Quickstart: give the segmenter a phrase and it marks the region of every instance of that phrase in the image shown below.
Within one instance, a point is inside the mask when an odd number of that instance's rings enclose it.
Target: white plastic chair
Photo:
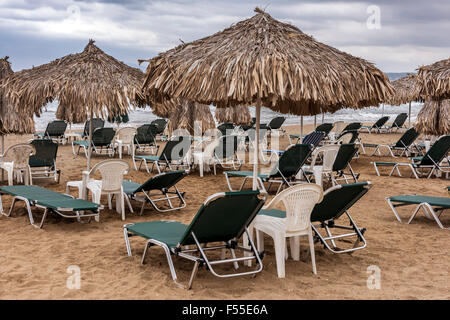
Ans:
[[[137,129],[133,127],[123,127],[119,129],[116,132],[114,139],[114,144],[118,147],[119,153],[119,158],[122,158],[122,153],[123,147],[127,147],[129,155],[131,151],[132,152],[134,153],[134,142],[135,136],[137,133]]]
[[[312,156],[312,160],[309,169],[305,170],[310,171],[314,174],[315,179],[315,183],[321,186],[323,185],[322,179],[324,175],[328,175],[332,174],[333,165],[339,150],[340,146],[339,144],[333,144],[329,145],[326,145],[318,148],[313,151]],[[322,158],[323,162],[322,165],[316,165],[316,163],[320,154],[322,154]]]
[[[14,174],[18,177],[22,177],[22,172],[25,172],[24,179],[24,183],[27,185],[32,185],[32,180],[31,169],[29,165],[29,158],[36,153],[35,147],[30,144],[26,143],[23,143],[10,146],[1,157],[0,162],[0,168],[4,169],[7,173],[8,179],[8,184],[13,186]]]
[[[122,185],[124,175],[128,173],[129,169],[129,164],[122,160],[106,160],[96,164],[90,171],[83,171],[83,180],[88,190],[92,192],[93,202],[100,204],[101,196],[105,194],[108,195],[108,204],[110,209],[112,209],[111,198],[112,195],[116,195],[116,211],[122,215],[122,220],[125,220],[125,199],[128,203],[128,199],[124,193]],[[98,171],[100,172],[102,180],[98,180],[90,179],[90,175]]]
[[[300,245],[299,236],[308,236],[313,272],[317,274],[315,259],[314,242],[310,219],[311,212],[316,204],[322,201],[323,197],[323,192],[321,187],[315,184],[300,184],[288,188],[276,195],[270,203],[262,208],[267,210],[275,208],[276,205],[282,202],[285,208],[286,218],[280,218],[261,214],[256,217],[253,223],[253,228],[256,234],[258,251],[264,251],[263,234],[267,234],[273,238],[275,251],[278,277],[285,278],[285,260],[288,256],[286,248],[286,238],[290,238],[291,254],[294,260],[298,261],[300,258]]]

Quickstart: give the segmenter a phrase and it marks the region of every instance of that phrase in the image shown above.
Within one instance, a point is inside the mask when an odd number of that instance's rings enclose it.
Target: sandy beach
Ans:
[[[32,228],[22,203],[18,205],[12,218],[0,216],[0,299],[282,299],[450,299],[449,267],[450,259],[448,245],[450,241],[450,231],[439,229],[435,222],[427,219],[421,213],[410,225],[398,223],[384,197],[401,194],[416,194],[446,196],[448,180],[440,179],[377,176],[370,160],[391,160],[393,158],[363,155],[352,162],[353,169],[360,174],[360,181],[371,181],[374,187],[349,211],[359,227],[366,228],[367,248],[351,254],[333,254],[316,243],[317,277],[313,274],[309,258],[305,258],[306,239],[302,239],[303,261],[287,260],[286,265],[286,278],[278,279],[272,240],[266,236],[265,245],[264,269],[257,277],[217,278],[204,269],[200,269],[192,290],[188,291],[176,287],[172,281],[164,252],[156,247],[151,249],[145,265],[139,264],[145,241],[137,237],[130,239],[134,257],[127,256],[122,229],[124,223],[161,220],[176,220],[188,224],[204,200],[214,193],[228,190],[221,170],[215,175],[208,173],[202,179],[195,170],[178,184],[180,190],[186,192],[187,208],[163,214],[147,207],[142,217],[127,211],[126,222],[113,210],[103,209],[100,223],[79,224],[75,221],[51,215],[42,230]],[[84,155],[74,156],[68,143],[58,149],[57,166],[62,172],[60,183],[35,179],[34,184],[64,193],[67,181],[80,180],[87,161]],[[74,265],[79,266],[81,271],[81,288],[77,290],[67,289],[68,267]],[[390,143],[398,139],[399,134],[360,134],[362,141],[368,143]],[[369,274],[366,269],[370,266],[378,266],[381,271],[381,288],[369,290],[366,284]],[[178,259],[174,263],[181,281],[186,281],[190,273],[191,263]],[[138,182],[145,182],[151,176],[145,172],[131,169],[126,178]],[[10,136],[5,137],[6,146],[29,140],[31,136]],[[398,211],[406,219],[412,212],[412,206]],[[4,209],[8,210],[12,197],[2,196]],[[450,225],[450,216],[444,214],[441,219],[444,225]],[[299,126],[288,126],[287,132],[299,132]],[[107,156],[94,156],[93,163],[105,160]],[[288,146],[288,138],[282,138],[282,147]],[[132,165],[131,157],[127,155],[123,158]],[[304,131],[309,132],[313,126],[307,125]],[[405,163],[408,158],[398,158]]]

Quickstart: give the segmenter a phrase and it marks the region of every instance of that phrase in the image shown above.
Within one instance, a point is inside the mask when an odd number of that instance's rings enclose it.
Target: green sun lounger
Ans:
[[[157,221],[128,224],[124,225],[124,234],[128,256],[132,256],[129,238],[131,236],[139,236],[147,239],[141,262],[144,263],[146,254],[149,247],[155,245],[162,247],[166,254],[173,281],[180,287],[185,287],[178,283],[176,273],[172,259],[172,255],[195,262],[187,289],[191,287],[199,266],[206,265],[213,275],[222,278],[255,274],[262,270],[261,255],[257,250],[249,235],[248,227],[265,202],[265,198],[257,191],[243,191],[237,192],[218,193],[211,196],[203,203],[189,225],[173,221]],[[239,262],[248,262],[255,259],[258,266],[256,270],[219,274],[214,267],[219,264],[232,263],[237,270]],[[250,248],[239,245],[238,241],[246,232]],[[208,252],[217,250],[222,251],[222,256],[217,260],[212,260]],[[236,257],[235,250],[242,250],[246,254],[242,257]],[[231,258],[226,259],[225,252],[228,248],[231,254]]]
[[[269,174],[258,174],[257,178],[258,182],[258,188],[263,191],[267,192],[263,183],[269,183],[268,190],[270,190],[272,184],[276,183],[280,184],[277,193],[281,191],[284,186],[288,187],[297,182],[296,176],[300,171],[303,166],[310,155],[312,150],[312,145],[298,144],[289,147],[280,157],[276,165],[271,170]],[[230,178],[244,178],[239,190],[242,190],[245,184],[248,179],[253,179],[253,171],[227,171],[223,173],[226,177],[226,181],[230,191],[234,191],[231,185]]]
[[[334,253],[348,253],[365,248],[367,244],[364,235],[366,229],[358,227],[350,215],[348,210],[368,192],[371,187],[371,182],[359,182],[355,183],[335,186],[325,191],[323,201],[315,205],[311,215],[311,225],[315,235],[315,239],[324,245],[324,247]],[[259,214],[282,218],[286,218],[286,214],[283,210],[271,209],[269,210],[261,210]],[[335,242],[339,241],[342,243],[356,238],[352,247],[346,248],[339,248]],[[349,221],[349,225],[339,225],[335,223],[344,213]],[[340,233],[333,236],[331,229],[337,229],[352,232]],[[325,229],[325,234],[319,230]],[[362,246],[358,244],[362,242]]]
[[[426,154],[422,157],[417,157],[411,158],[412,162],[407,163],[385,162],[372,162],[376,171],[377,175],[380,176],[380,171],[379,173],[378,167],[393,167],[389,175],[390,176],[394,173],[395,169],[400,177],[401,175],[399,168],[401,166],[406,166],[410,168],[415,178],[419,179],[419,174],[423,175],[425,170],[429,170],[427,178],[430,178],[434,172],[438,171],[443,172],[446,168],[448,171],[449,166],[444,167],[441,164],[445,158],[446,159],[450,150],[450,135],[446,135],[439,138],[431,147]]]
[[[66,218],[77,218],[79,222],[82,218],[99,217],[99,210],[103,208],[101,205],[81,199],[75,199],[71,196],[52,191],[38,186],[18,185],[14,186],[4,186],[0,187],[0,210],[3,215],[8,216],[12,214],[15,205],[17,201],[24,201],[26,205],[31,225],[37,228],[42,228],[46,217],[50,211]],[[8,214],[4,213],[2,205],[1,196],[6,194],[14,197]],[[31,209],[31,207],[44,208],[44,213],[39,225],[35,224]],[[75,214],[68,214],[68,212],[72,212]]]
[[[380,148],[384,148],[388,150],[390,156],[394,157],[400,156],[400,157],[410,152],[412,147],[414,147],[414,141],[419,137],[419,133],[414,128],[410,128],[402,135],[396,143],[390,145],[382,144],[370,144],[364,143],[363,146],[368,147],[374,148],[373,153],[369,156],[374,156],[377,151],[380,156],[382,155]],[[420,152],[420,150],[416,148],[417,152]],[[397,155],[393,153],[396,151]]]
[[[375,122],[372,126],[368,126],[362,125],[360,128],[360,130],[364,130],[363,129],[367,130],[368,133],[372,133],[372,129],[376,131],[374,132],[381,133],[382,128],[386,123],[389,119],[389,117],[387,116],[383,116]]]
[[[417,205],[417,206],[407,223],[408,225],[412,221],[419,211],[422,209],[428,219],[434,219],[441,229],[450,229],[449,227],[445,228],[439,218],[440,214],[445,210],[450,209],[450,197],[441,197],[418,195],[398,195],[400,196],[387,197],[386,199],[396,218],[399,222],[403,222],[399,215],[396,209],[398,207],[412,205]]]
[[[123,191],[129,199],[142,202],[142,205],[140,215],[142,214],[146,203],[150,203],[158,212],[164,212],[181,209],[185,207],[186,203],[184,199],[184,193],[180,192],[176,186],[177,183],[187,175],[186,171],[182,170],[172,171],[159,174],[152,177],[142,184],[130,181],[123,181]],[[167,210],[157,206],[157,203],[162,201],[166,202],[170,206]],[[172,202],[173,199],[179,199],[179,206],[174,206]],[[133,212],[131,205],[130,206],[130,211]]]

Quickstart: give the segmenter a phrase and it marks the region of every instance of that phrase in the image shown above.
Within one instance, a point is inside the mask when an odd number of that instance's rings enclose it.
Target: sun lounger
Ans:
[[[269,132],[274,131],[278,131],[282,133],[285,133],[285,130],[281,128],[287,118],[281,116],[280,117],[276,117],[271,120],[268,124],[261,124],[260,127],[262,129],[267,129]]]
[[[313,131],[320,132],[324,132],[325,134],[325,138],[330,133],[334,126],[334,124],[332,123],[323,123],[316,127],[317,128]]]
[[[137,155],[133,156],[133,160],[134,164],[136,170],[138,170],[136,162],[139,161],[139,171],[143,163],[144,164],[147,172],[150,173],[150,170],[148,166],[148,162],[152,164],[152,171],[155,165],[159,174],[164,170],[168,169],[172,171],[174,166],[177,168],[183,166],[187,167],[188,171],[190,169],[190,165],[186,161],[187,154],[190,150],[191,143],[192,141],[191,137],[185,136],[178,136],[180,137],[175,137],[171,140],[167,141],[160,155]]]
[[[158,212],[164,212],[181,209],[185,207],[186,203],[184,199],[184,193],[180,192],[176,186],[177,183],[186,176],[186,171],[182,170],[177,171],[172,171],[159,174],[152,177],[142,184],[130,181],[123,181],[123,191],[129,199],[142,202],[142,205],[140,215],[142,215],[146,203],[150,203]],[[160,201],[165,202],[170,206],[167,210],[157,206]],[[173,200],[178,198],[180,205],[175,207],[172,202]],[[131,205],[130,206],[130,211],[133,212]],[[152,191],[156,191],[153,194]]]
[[[143,152],[149,150],[155,154],[157,154],[159,147],[156,142],[156,137],[158,130],[157,126],[154,124],[145,124],[137,128],[137,133],[135,137],[135,143],[137,151]]]
[[[290,146],[280,157],[275,165],[268,174],[258,174],[258,188],[266,193],[264,183],[269,183],[268,191],[273,184],[276,183],[280,184],[277,193],[285,186],[287,187],[298,182],[296,176],[299,172],[306,161],[311,154],[312,145],[299,144]],[[239,190],[242,190],[245,184],[248,179],[253,179],[253,171],[226,171],[224,174],[230,191],[234,191],[231,186],[230,178],[244,178]]]
[[[414,141],[418,138],[419,134],[414,128],[410,128],[403,134],[395,144],[388,145],[384,144],[369,144],[363,143],[364,147],[368,147],[375,148],[371,156],[376,155],[374,154],[378,152],[381,157],[381,148],[386,148],[389,152],[390,156],[394,157],[406,155],[410,152],[412,147],[414,147]],[[418,153],[420,153],[420,150],[416,148]],[[397,155],[393,154],[397,151]],[[400,153],[398,156],[398,151]]]
[[[371,126],[361,126],[361,128],[360,130],[364,129],[367,130],[368,133],[372,133],[373,130],[378,133],[381,133],[382,128],[386,123],[389,119],[389,117],[387,116],[383,116],[385,117],[382,117],[378,120]]]
[[[141,262],[144,263],[148,248],[155,245],[162,247],[166,254],[172,278],[177,286],[190,289],[199,267],[205,265],[214,276],[223,278],[256,274],[262,270],[261,255],[257,250],[249,235],[248,227],[265,202],[265,198],[261,197],[259,191],[245,191],[241,192],[234,192],[220,193],[210,196],[202,205],[190,224],[186,225],[176,221],[157,221],[129,224],[124,225],[124,234],[128,256],[132,256],[129,238],[131,236],[139,236],[147,239]],[[188,285],[184,286],[179,283],[172,259],[172,255],[192,261],[194,265]],[[218,272],[215,267],[219,264],[232,263],[237,270],[239,262],[248,262],[256,259],[258,267],[254,270],[249,270],[224,274]],[[251,248],[238,245],[238,241],[245,231]],[[208,252],[222,250],[222,257],[217,260],[212,260]],[[236,257],[235,250],[242,250],[247,254],[242,257]],[[231,258],[226,259],[225,254],[226,249],[230,250]]]
[[[300,140],[302,144],[306,144],[313,145],[315,149],[315,147],[316,147],[322,142],[326,135],[324,132],[320,131],[314,131],[304,136],[293,134],[289,135],[289,139],[291,144],[292,144],[292,139],[297,139],[295,144],[299,144]]]
[[[366,247],[366,241],[364,237],[365,229],[358,227],[348,212],[349,209],[367,193],[371,186],[370,182],[361,182],[359,183],[340,185],[333,187],[325,191],[322,202],[316,204],[311,214],[311,223],[315,236],[316,240],[321,242],[327,249],[335,253],[347,253],[362,249]],[[276,209],[269,210],[261,210],[258,215],[266,215],[281,218],[286,218],[286,212]],[[340,248],[336,245],[337,239],[347,241],[356,237],[353,247],[344,249]],[[349,226],[337,225],[335,222],[345,213],[349,221]],[[353,232],[332,235],[331,229],[349,230]],[[323,235],[320,230],[325,229],[326,235]],[[362,245],[358,246],[361,241]]]
[[[98,154],[107,153],[111,158],[114,154],[114,148],[113,144],[115,135],[115,132],[113,128],[108,128],[102,127],[104,128],[98,128],[93,131],[92,140],[92,151]],[[87,158],[88,155],[89,141],[85,140],[80,140],[78,141],[72,141],[72,150],[75,155],[79,154],[81,148],[82,148]],[[77,153],[75,150],[76,146],[78,148]]]
[[[400,196],[387,197],[386,199],[396,218],[399,222],[403,222],[402,221],[396,209],[398,207],[412,205],[417,205],[417,206],[407,223],[409,224],[414,218],[416,216],[420,209],[422,209],[428,219],[434,219],[441,229],[450,229],[443,226],[439,218],[444,210],[450,209],[450,198],[448,197],[422,196],[424,195],[398,195]]]
[[[67,126],[67,122],[62,120],[54,120],[56,121],[49,122],[44,133],[36,133],[34,134],[35,138],[40,139],[51,139],[55,140],[59,143],[65,143],[65,139],[64,136]]]
[[[48,139],[36,139],[31,142],[37,152],[29,158],[29,165],[31,169],[31,174],[33,178],[52,178],[59,183],[61,170],[56,169],[56,159],[58,148],[58,144]]]
[[[106,122],[102,119],[98,118],[93,118],[92,121],[93,129],[92,127],[93,132],[98,128],[103,128],[105,123]],[[89,135],[89,132],[90,120],[85,121],[85,125],[83,130],[82,137],[83,139],[87,139]]]
[[[447,157],[450,150],[450,135],[445,135],[440,138],[433,144],[426,154],[422,157],[416,157],[412,158],[412,162],[407,163],[385,162],[372,162],[376,171],[377,175],[380,176],[380,171],[379,173],[378,167],[393,167],[389,175],[390,176],[394,173],[395,169],[400,177],[401,175],[398,167],[404,166],[409,167],[417,180],[419,178],[419,174],[422,175],[427,168],[429,171],[427,178],[431,177],[433,173],[438,172],[444,172],[445,169],[449,169],[449,166],[443,167],[441,163],[444,159],[448,161]]]
[[[386,130],[388,132],[392,132],[393,130],[397,131],[402,128],[403,128],[406,121],[408,117],[408,114],[406,113],[401,113],[399,114],[398,114],[393,123],[389,126],[384,126],[382,129]]]
[[[101,205],[81,199],[75,199],[71,196],[52,191],[38,186],[32,186],[19,185],[15,186],[4,186],[0,187],[0,209],[2,214],[9,217],[13,211],[17,201],[24,201],[26,205],[31,225],[37,228],[42,228],[46,217],[51,212],[56,213],[65,218],[77,218],[81,223],[81,218],[89,217],[95,217],[98,219],[100,213],[99,210],[103,208]],[[4,194],[14,196],[8,215],[3,212],[1,197]],[[31,208],[32,207],[44,208],[44,213],[39,225],[35,224]],[[69,212],[73,212],[73,214],[68,214]]]
[[[152,121],[151,124],[155,125],[156,126],[155,137],[156,139],[159,135],[160,136],[160,141],[161,139],[162,138],[167,125],[167,120],[165,119],[160,118]]]

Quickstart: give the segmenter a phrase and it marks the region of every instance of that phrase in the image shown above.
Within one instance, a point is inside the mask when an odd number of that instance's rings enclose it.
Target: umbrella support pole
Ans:
[[[257,178],[258,178],[259,146],[260,125],[261,103],[261,99],[258,98],[256,108],[256,121],[255,142],[254,154],[253,175],[253,181],[252,190],[257,190],[258,188],[258,182]]]

